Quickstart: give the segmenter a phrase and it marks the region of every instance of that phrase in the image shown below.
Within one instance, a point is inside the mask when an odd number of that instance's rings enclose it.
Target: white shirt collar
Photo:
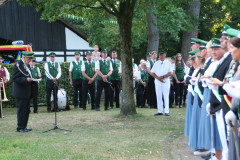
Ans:
[[[75,60],[76,64],[81,61],[80,58],[78,62],[75,58]]]

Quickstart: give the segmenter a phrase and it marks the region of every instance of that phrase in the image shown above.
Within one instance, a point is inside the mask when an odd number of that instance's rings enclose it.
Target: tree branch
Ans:
[[[96,7],[85,5],[77,5],[72,8],[70,9],[75,9],[79,7],[86,8],[100,9],[103,9],[103,7]]]
[[[105,4],[100,0],[99,1],[105,11],[117,17],[119,16],[117,13],[113,12],[107,8]]]
[[[116,7],[108,0],[106,0],[106,3],[112,8],[115,13],[118,13],[118,11]]]

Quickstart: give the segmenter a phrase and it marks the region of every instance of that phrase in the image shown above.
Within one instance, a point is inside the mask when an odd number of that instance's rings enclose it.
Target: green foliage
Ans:
[[[69,99],[69,104],[73,104],[73,88],[70,84],[69,75],[69,69],[70,63],[68,62],[62,62],[64,63],[60,63],[61,67],[62,75],[60,79],[60,83],[59,87],[65,89],[65,90],[67,93],[68,101]],[[37,64],[35,65],[39,67],[42,77],[42,79],[39,84],[38,103],[40,105],[46,105],[46,78],[44,70],[44,65],[42,64]],[[10,100],[6,102],[3,102],[3,106],[11,107],[15,107],[15,99],[12,95],[12,78],[11,80],[12,71],[14,64],[4,64],[5,68],[6,66],[8,70],[10,75],[10,82],[7,83],[6,92],[7,98]]]

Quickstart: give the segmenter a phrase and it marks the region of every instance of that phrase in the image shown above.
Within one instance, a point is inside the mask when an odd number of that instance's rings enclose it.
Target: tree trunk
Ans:
[[[194,37],[195,37],[198,26],[200,10],[201,4],[201,0],[194,0],[190,6],[189,6],[188,10],[188,14],[192,16],[194,19],[194,26],[193,30],[189,32],[185,31],[183,33],[182,41],[182,45],[181,52],[183,56],[185,61],[188,59],[189,52],[188,54],[189,50],[190,52],[191,41],[190,39]]]
[[[120,39],[122,67],[122,102],[120,114],[123,115],[128,115],[137,114],[136,109],[134,101],[133,79],[132,58],[133,54],[132,43],[132,35],[131,31],[132,27],[133,12],[133,8],[129,5],[128,1],[124,1],[126,2],[121,2],[120,9],[120,14],[118,18],[120,34]]]
[[[147,15],[148,27],[148,46],[147,50],[148,52],[157,51],[158,53],[159,41],[159,34],[157,24],[157,18],[152,12],[151,10]],[[153,4],[151,8],[155,7],[154,6],[154,4]]]

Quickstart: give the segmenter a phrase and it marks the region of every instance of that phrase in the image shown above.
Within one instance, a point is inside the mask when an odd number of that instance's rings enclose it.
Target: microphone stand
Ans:
[[[55,117],[55,121],[54,128],[47,130],[42,133],[44,133],[54,130],[58,129],[71,132],[73,131],[71,130],[60,128],[58,127],[57,122],[57,115],[56,111],[57,113],[57,107],[56,105],[57,101],[56,103],[57,96],[57,92],[59,88],[58,84],[56,82],[55,83],[51,77],[50,73],[46,71],[47,70],[43,67],[45,71],[54,84],[53,97],[54,97],[53,99],[54,105]],[[60,92],[64,95],[62,91],[60,89]]]

